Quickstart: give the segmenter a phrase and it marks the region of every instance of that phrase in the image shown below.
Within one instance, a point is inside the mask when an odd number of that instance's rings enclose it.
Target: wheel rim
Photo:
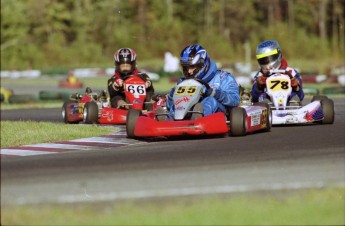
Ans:
[[[62,110],[62,116],[64,120],[66,117],[66,111],[64,107]]]
[[[86,122],[87,116],[88,115],[87,108],[84,108],[83,113],[83,121]]]

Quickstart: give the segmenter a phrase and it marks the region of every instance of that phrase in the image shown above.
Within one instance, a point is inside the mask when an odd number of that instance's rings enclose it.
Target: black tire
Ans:
[[[136,109],[129,109],[127,113],[126,122],[126,126],[127,136],[130,138],[135,138],[135,134],[134,133],[136,122],[138,118],[138,117],[142,115],[141,111]]]
[[[230,135],[235,136],[242,136],[246,135],[246,112],[244,108],[239,107],[235,107],[231,109],[230,116]]]
[[[83,119],[84,123],[89,124],[99,123],[98,122],[98,106],[96,102],[93,101],[85,103],[83,113]]]
[[[261,102],[259,102],[252,104],[255,106],[261,106],[266,108],[267,110],[266,120],[265,122],[267,126],[265,130],[264,128],[264,131],[269,132],[271,130],[272,124],[272,112],[270,107],[269,104]]]
[[[67,108],[70,103],[77,103],[77,101],[68,101],[64,102],[64,103],[62,107],[62,117],[64,121],[64,123],[69,124],[76,124],[80,122],[76,121],[78,122],[72,121],[73,122],[68,121],[67,113],[67,109],[69,108]]]
[[[326,96],[316,95],[318,96],[313,96],[311,100],[311,102],[318,100],[320,101],[328,99],[328,97]]]
[[[324,119],[322,121],[323,124],[333,124],[334,122],[334,104],[333,100],[329,99],[323,99],[325,100],[321,100],[321,104],[324,115]]]

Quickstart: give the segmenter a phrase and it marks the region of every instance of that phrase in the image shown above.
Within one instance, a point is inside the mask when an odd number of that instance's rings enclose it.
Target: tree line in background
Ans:
[[[211,57],[221,62],[228,64],[245,60],[244,45],[250,46],[251,60],[255,60],[255,49],[258,43],[267,39],[275,39],[280,42],[284,56],[290,59],[307,60],[312,61],[316,64],[321,61],[338,64],[344,61],[345,43],[344,32],[345,20],[345,0],[187,0],[24,0],[1,0],[1,70],[36,68],[67,67],[84,67],[111,66],[113,54],[120,47],[130,47],[136,51],[140,61],[149,61],[153,59],[163,59],[165,51],[169,51],[176,55],[186,46],[193,43],[198,43],[205,47]]]

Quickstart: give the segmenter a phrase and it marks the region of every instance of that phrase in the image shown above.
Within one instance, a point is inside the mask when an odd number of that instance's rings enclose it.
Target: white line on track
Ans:
[[[9,155],[26,156],[38,155],[47,154],[52,154],[52,152],[38,151],[19,149],[0,149],[0,154],[3,155]]]
[[[259,184],[255,186],[249,185],[233,185],[209,187],[201,187],[179,188],[156,190],[129,191],[125,192],[116,192],[104,193],[88,194],[86,190],[85,190],[78,195],[64,195],[56,197],[56,199],[49,201],[56,203],[74,203],[87,202],[110,201],[120,200],[127,199],[133,199],[163,197],[168,197],[185,196],[196,195],[219,194],[244,192],[267,191],[276,191],[286,189],[298,189],[317,188],[334,187],[338,187],[345,188],[345,183],[342,183],[330,185],[325,182],[292,182],[290,183],[279,183],[263,184]],[[26,204],[40,203],[41,201],[38,199],[17,198],[16,202],[21,205]]]
[[[46,148],[63,149],[69,149],[82,150],[89,149],[91,150],[95,148],[88,146],[77,145],[69,144],[47,143],[40,143],[42,144],[25,145],[20,147],[26,148],[24,147],[39,147]]]

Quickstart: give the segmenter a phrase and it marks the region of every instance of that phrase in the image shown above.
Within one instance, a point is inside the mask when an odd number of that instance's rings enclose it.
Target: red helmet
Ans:
[[[136,68],[136,52],[129,48],[122,48],[115,52],[114,57],[114,62],[116,71],[120,73],[120,75],[125,76],[131,74]],[[130,69],[121,70],[120,67],[121,64],[131,64]]]

